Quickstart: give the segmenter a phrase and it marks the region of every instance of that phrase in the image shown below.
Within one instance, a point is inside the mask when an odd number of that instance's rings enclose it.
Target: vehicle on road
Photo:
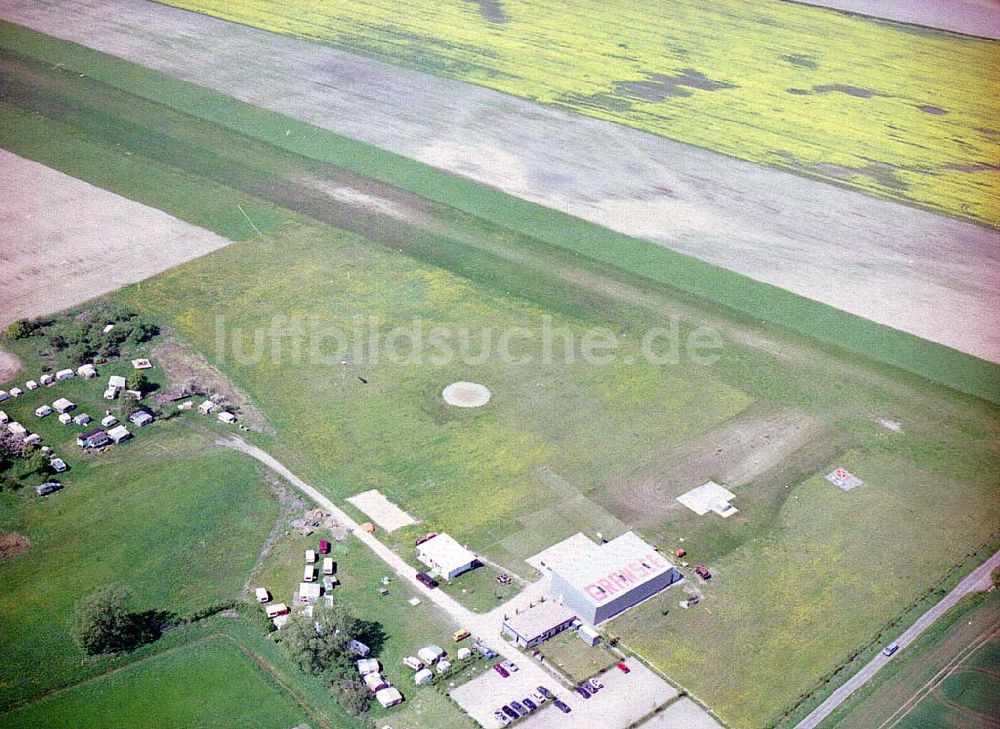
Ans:
[[[493,668],[501,677],[505,678],[509,677],[510,674],[504,666],[498,663],[499,664],[494,664]]]
[[[513,661],[506,660],[501,664],[511,673],[517,672],[519,669],[517,665]]]
[[[626,674],[630,673],[630,669],[631,670],[625,662],[617,662],[616,667],[622,672]]]
[[[581,697],[585,699],[589,699],[591,695],[591,691],[582,684],[575,689]]]
[[[553,693],[545,686],[538,686],[537,689],[539,694],[540,694],[547,699],[554,699],[555,697]]]
[[[531,699],[526,697],[521,700],[522,705],[527,708],[528,712],[533,712],[539,707]]]
[[[518,712],[517,712],[509,706],[506,705],[502,707],[502,712],[508,717],[513,720],[516,720],[519,716]]]
[[[566,714],[571,713],[571,708],[560,699],[556,699],[553,704],[562,712]]]
[[[435,580],[426,573],[422,572],[416,574],[416,579],[424,585],[429,589],[436,589],[439,585],[438,581]]]
[[[899,650],[899,646],[897,642],[894,642],[884,648],[882,652],[884,656],[891,656]]]

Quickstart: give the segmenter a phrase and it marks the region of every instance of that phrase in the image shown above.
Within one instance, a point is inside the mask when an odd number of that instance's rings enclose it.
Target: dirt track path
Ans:
[[[996,552],[984,563],[961,581],[955,588],[924,614],[896,640],[902,651],[915,640],[942,615],[966,595],[984,590],[991,574],[1000,564],[1000,552]],[[893,659],[880,652],[869,662],[796,726],[795,729],[813,729],[852,694],[866,683],[887,663]]]
[[[326,47],[139,0],[9,0],[0,7],[0,17],[113,54],[252,103],[499,188],[514,195],[671,248],[873,320],[1000,363],[1000,330],[993,326],[992,312],[1000,309],[1000,232],[994,231],[723,156],[609,123],[564,112],[481,88],[391,66]]]
[[[1000,39],[1000,4],[993,0],[894,0],[890,2],[883,0],[789,0],[798,3],[841,10],[877,18],[994,39]]]

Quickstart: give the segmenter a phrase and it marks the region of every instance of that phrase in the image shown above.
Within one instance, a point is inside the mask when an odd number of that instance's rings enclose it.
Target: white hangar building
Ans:
[[[551,594],[591,625],[596,625],[651,597],[682,578],[681,574],[666,558],[633,532],[627,532],[609,542],[598,544],[578,534],[571,538],[573,549],[560,551],[559,544],[550,549],[545,567],[551,571]]]

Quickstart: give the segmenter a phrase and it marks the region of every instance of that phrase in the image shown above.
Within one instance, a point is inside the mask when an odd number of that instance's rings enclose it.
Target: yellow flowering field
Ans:
[[[737,157],[827,179],[872,193],[994,225],[1000,224],[1000,101],[992,90],[1000,79],[1000,43],[892,24],[774,0],[755,1],[643,0],[437,0],[289,0],[278,5],[264,0],[168,0],[170,4],[262,28],[306,38],[622,124]]]

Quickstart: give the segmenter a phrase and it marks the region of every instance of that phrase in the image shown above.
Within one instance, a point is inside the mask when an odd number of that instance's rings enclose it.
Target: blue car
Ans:
[[[581,685],[576,688],[576,692],[584,699],[590,699],[591,693],[585,686]]]
[[[548,689],[544,686],[538,686],[537,689],[540,694],[546,698],[550,700],[555,698],[554,694]]]
[[[567,714],[571,712],[571,708],[566,704],[562,701],[558,699],[554,700],[554,705],[562,711],[562,712]]]
[[[527,709],[529,713],[533,712],[537,709],[537,705],[529,698],[524,698],[521,702]]]
[[[510,707],[514,709],[520,715],[524,715],[528,713],[527,709],[520,703],[516,701],[510,701]]]
[[[502,706],[502,712],[512,719],[517,719],[521,715],[513,709],[507,705]]]

